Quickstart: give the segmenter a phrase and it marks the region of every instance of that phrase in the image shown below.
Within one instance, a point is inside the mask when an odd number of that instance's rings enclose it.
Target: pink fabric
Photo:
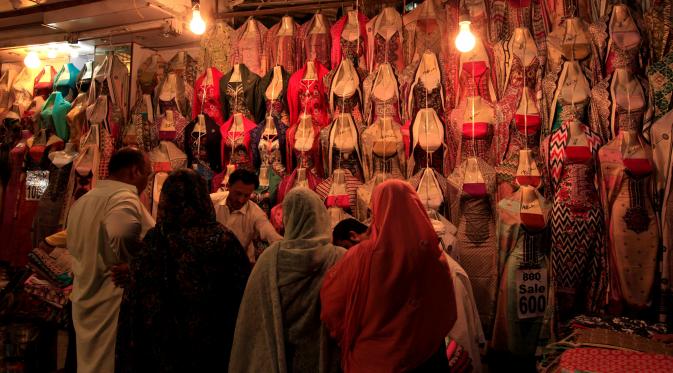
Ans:
[[[576,163],[584,163],[592,159],[593,155],[590,147],[588,146],[568,146],[565,148],[566,158],[569,162]]]
[[[475,122],[473,131],[473,123],[463,123],[462,132],[464,138],[471,138],[473,137],[478,139],[485,138],[489,135],[490,125],[486,122]]]
[[[327,197],[325,203],[326,207],[339,207],[345,209],[351,208],[350,207],[349,195],[331,195]]]
[[[220,127],[221,136],[222,134],[221,151],[222,164],[225,168],[229,163],[229,157],[226,151],[227,145],[226,138],[227,138],[234,119],[234,114]],[[250,145],[250,135],[252,130],[256,128],[256,124],[244,116],[242,116],[243,125],[244,129],[243,138],[243,144],[248,152],[248,158],[252,160],[252,153]]]
[[[515,177],[518,184],[524,186],[532,186],[536,188],[540,186],[541,182],[541,176],[520,176],[518,175]]]
[[[372,196],[373,215],[369,238],[352,248],[326,275],[321,292],[322,309],[321,316],[331,334],[341,346],[341,359],[344,372],[402,372],[418,367],[436,352],[456,320],[456,310],[453,286],[447,260],[438,245],[438,238],[419,198],[408,183],[398,180],[388,180],[376,187]]]
[[[332,66],[339,66],[342,58],[341,41],[341,34],[342,34],[348,19],[348,15],[345,15],[333,25],[330,31],[332,37],[331,60]],[[362,39],[363,50],[361,55],[367,56],[367,38],[366,25],[369,19],[362,13],[358,11],[358,21],[360,29],[360,36]]]
[[[478,198],[482,198],[487,196],[487,192],[486,185],[485,183],[464,183],[463,186],[463,191],[473,197]]]
[[[629,170],[631,174],[637,177],[641,177],[649,175],[653,170],[652,164],[651,164],[649,159],[643,158],[624,158],[623,161],[625,167]]]
[[[631,372],[632,373],[660,373],[671,372],[673,365],[673,357],[664,355],[610,349],[592,348],[577,348],[566,351],[562,354],[560,362],[560,368],[562,372],[590,372],[613,373]]]
[[[515,114],[515,120],[516,126],[519,132],[524,133],[528,135],[532,135],[539,131],[541,127],[541,120],[540,115],[527,115]]]

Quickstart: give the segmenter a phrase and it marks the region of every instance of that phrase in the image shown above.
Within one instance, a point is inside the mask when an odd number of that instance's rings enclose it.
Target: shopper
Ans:
[[[118,372],[226,372],[239,305],[250,273],[250,265],[243,249],[233,233],[217,222],[205,180],[193,170],[181,169],[170,174],[163,186],[159,204],[156,227],[149,231],[131,267],[131,280],[123,301],[118,340]]]
[[[319,197],[307,188],[296,188],[289,192],[283,202],[283,220],[285,228],[285,236],[283,240],[272,245],[261,255],[250,277],[240,309],[229,368],[229,372],[273,372],[280,373],[337,372],[339,356],[335,341],[330,339],[320,320],[320,289],[324,275],[346,251],[330,244],[330,220],[327,211]]]
[[[376,187],[372,197],[372,222],[368,238],[350,249],[344,257],[327,275],[321,292],[322,308],[321,316],[332,336],[338,340],[341,351],[341,363],[345,372],[443,372],[449,369],[444,349],[444,341],[456,319],[455,297],[450,272],[446,258],[438,245],[438,238],[419,198],[409,184],[398,180],[389,180]]]
[[[334,245],[348,249],[366,238],[368,227],[356,219],[351,218],[340,221],[334,228],[332,235],[332,241]]]
[[[71,297],[73,322],[76,334],[77,363],[78,373],[108,373],[114,371],[115,342],[119,309],[123,293],[122,286],[132,254],[131,250],[139,241],[145,232],[154,225],[153,219],[140,202],[138,192],[144,190],[152,171],[148,155],[136,149],[123,148],[112,155],[108,165],[109,179],[99,181],[93,189],[81,197],[71,208],[67,222],[67,238],[68,248],[74,260],[73,267],[74,279]]]
[[[251,195],[259,186],[259,179],[257,175],[247,169],[237,169],[230,175],[226,191],[211,194],[215,209],[217,221],[232,231],[245,249],[251,263],[256,262],[255,249],[253,239],[258,238],[270,244],[283,239],[273,227],[262,209],[250,200]]]

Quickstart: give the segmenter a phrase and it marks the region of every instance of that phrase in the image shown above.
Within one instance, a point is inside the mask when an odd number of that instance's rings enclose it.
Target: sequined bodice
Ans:
[[[463,95],[466,97],[471,97],[480,96],[490,102],[491,98],[489,85],[490,73],[490,69],[485,61],[470,61],[468,62],[463,62],[461,74],[461,79],[463,87]]]
[[[284,112],[285,110],[284,106],[281,100],[277,99],[272,100],[268,99],[266,99],[266,113],[277,119],[279,119]]]
[[[415,102],[416,109],[427,108],[434,109],[438,116],[442,117],[443,111],[441,89],[442,89],[441,85],[437,85],[435,88],[428,90],[424,85],[422,80],[419,80],[417,84],[415,85],[413,94]]]
[[[353,62],[355,66],[358,66],[358,61],[359,57],[363,55],[364,51],[364,45],[362,38],[358,36],[358,39],[351,41],[347,40],[342,37],[340,40],[343,59],[344,58],[350,59]]]
[[[380,99],[375,96],[373,96],[375,114],[376,118],[391,117],[397,117],[398,109],[397,111],[398,99],[395,95],[385,100]]]
[[[629,111],[629,110],[618,105],[616,108],[615,119],[616,123],[615,128],[615,132],[617,133],[622,130],[631,131],[635,131],[640,132],[642,127],[644,114],[644,108],[641,108],[634,110]]]
[[[384,63],[388,63],[395,69],[397,66],[397,59],[399,51],[401,48],[399,31],[396,31],[387,41],[382,35],[377,33],[375,37],[375,48],[374,61],[377,66]]]
[[[302,80],[300,90],[300,113],[305,113],[317,116],[321,115],[324,105],[322,96],[318,86],[319,82],[315,80]]]

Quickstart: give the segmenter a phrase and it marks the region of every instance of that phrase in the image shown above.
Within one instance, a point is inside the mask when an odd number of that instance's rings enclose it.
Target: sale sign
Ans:
[[[547,270],[543,268],[539,269],[519,269],[516,273],[517,301],[518,319],[525,319],[543,316],[545,312],[547,304],[548,288],[548,283]]]

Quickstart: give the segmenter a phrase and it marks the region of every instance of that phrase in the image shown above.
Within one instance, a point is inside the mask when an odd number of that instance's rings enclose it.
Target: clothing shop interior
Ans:
[[[673,372],[673,0],[4,0],[0,6],[0,372],[48,372],[395,372]],[[111,225],[136,228],[137,246],[120,244]],[[140,163],[147,167],[146,183],[121,183],[122,176],[142,174]]]

